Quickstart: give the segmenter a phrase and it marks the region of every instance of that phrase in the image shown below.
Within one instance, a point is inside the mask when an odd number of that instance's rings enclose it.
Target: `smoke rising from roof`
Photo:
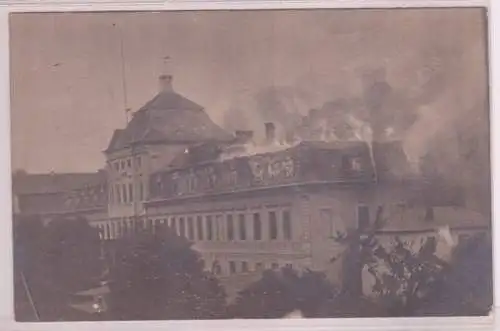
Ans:
[[[262,132],[264,122],[273,121],[279,127],[280,141],[314,140],[363,140],[368,142],[382,140],[401,140],[408,159],[414,166],[415,170],[443,178],[448,182],[466,187],[469,196],[476,197],[472,203],[485,211],[489,208],[489,136],[487,98],[487,68],[469,64],[484,60],[485,44],[479,39],[470,49],[462,50],[446,45],[437,44],[416,52],[408,61],[419,60],[420,64],[407,81],[406,86],[399,86],[390,79],[399,73],[388,64],[374,69],[360,68],[350,80],[357,80],[361,90],[341,98],[328,99],[319,105],[311,94],[303,89],[304,81],[300,81],[299,87],[271,87],[258,91],[253,98],[255,107],[250,111],[241,111],[236,114],[226,113],[226,126],[237,127],[242,124],[258,132]]]

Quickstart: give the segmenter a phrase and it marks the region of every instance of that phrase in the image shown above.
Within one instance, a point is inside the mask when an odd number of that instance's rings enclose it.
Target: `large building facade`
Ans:
[[[438,236],[437,229],[447,225],[456,236],[464,233],[485,230],[487,222],[478,213],[464,213],[464,204],[456,190],[443,191],[443,186],[426,180],[413,171],[399,141],[387,139],[370,143],[362,141],[320,141],[324,134],[302,135],[302,139],[293,138],[287,142],[277,139],[273,123],[264,123],[266,135],[264,142],[255,145],[251,131],[239,131],[231,134],[215,124],[200,106],[173,91],[172,76],[162,75],[159,79],[159,93],[134,114],[126,127],[115,131],[107,148],[105,170],[80,185],[67,186],[64,193],[55,194],[61,201],[54,203],[65,207],[43,213],[47,217],[62,215],[83,215],[100,230],[102,241],[109,242],[136,233],[139,227],[161,232],[166,226],[194,243],[193,247],[202,255],[206,269],[220,278],[231,297],[248,283],[259,278],[263,270],[289,266],[300,270],[307,269],[324,271],[333,282],[342,282],[341,256],[345,247],[334,239],[348,230],[365,226],[373,222],[377,214],[389,220],[390,227],[381,232],[381,238],[389,243],[394,236],[405,236],[418,243],[423,236]],[[438,208],[455,210],[454,214],[437,212]],[[42,194],[40,201],[31,203],[45,205],[42,200],[49,196]],[[26,205],[30,194],[21,197]]]

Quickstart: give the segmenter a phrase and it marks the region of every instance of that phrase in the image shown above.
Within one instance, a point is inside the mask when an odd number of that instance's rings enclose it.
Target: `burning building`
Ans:
[[[262,123],[266,136],[263,143],[255,143],[252,131],[238,131],[232,135],[213,123],[202,107],[174,91],[171,76],[163,75],[159,79],[160,89],[157,95],[134,114],[126,128],[115,131],[105,152],[107,162],[106,177],[102,186],[106,191],[106,217],[89,221],[102,230],[102,240],[111,241],[134,233],[138,227],[158,231],[167,226],[194,243],[193,247],[203,256],[205,268],[218,276],[225,285],[230,297],[250,282],[259,278],[262,270],[290,266],[297,269],[323,270],[334,282],[341,280],[342,262],[331,258],[341,255],[345,247],[335,240],[338,234],[373,222],[376,214],[383,206],[384,216],[390,220],[392,235],[401,231],[410,236],[420,223],[425,221],[426,230],[434,227],[432,221],[419,217],[409,220],[403,215],[429,213],[435,206],[461,208],[460,195],[454,187],[446,191],[435,180],[428,182],[413,172],[400,141],[394,139],[374,140],[370,128],[347,113],[348,104],[325,105],[325,109],[311,112],[297,132],[298,136],[281,140],[273,123]],[[482,220],[475,216],[460,223],[460,231],[477,228]],[[328,107],[338,110],[325,121],[320,114]],[[437,225],[448,224],[453,229],[455,219],[440,219]],[[79,195],[70,195],[69,204],[79,202]],[[417,221],[412,227],[397,226]]]

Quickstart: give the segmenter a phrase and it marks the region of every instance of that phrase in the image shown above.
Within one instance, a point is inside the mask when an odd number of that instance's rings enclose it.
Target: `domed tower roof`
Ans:
[[[158,94],[135,113],[125,129],[120,129],[115,131],[106,152],[110,152],[124,148],[134,144],[167,143],[174,144],[178,143],[189,144],[208,142],[229,143],[235,140],[233,136],[214,123],[204,111],[203,107],[175,92],[172,86],[172,75],[162,75],[159,80],[160,90]]]

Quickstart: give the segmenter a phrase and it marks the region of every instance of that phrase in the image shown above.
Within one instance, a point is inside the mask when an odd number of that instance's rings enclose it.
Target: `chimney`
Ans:
[[[159,76],[159,92],[168,92],[173,91],[173,87],[172,83],[173,79],[172,75],[166,75],[164,74]]]
[[[242,144],[248,143],[253,137],[253,131],[240,130],[236,130],[235,133],[236,138],[236,142]]]
[[[274,123],[270,122],[266,123],[265,124],[266,142],[268,143],[272,143],[274,142],[276,137],[275,138],[276,133],[275,131],[275,127]]]

